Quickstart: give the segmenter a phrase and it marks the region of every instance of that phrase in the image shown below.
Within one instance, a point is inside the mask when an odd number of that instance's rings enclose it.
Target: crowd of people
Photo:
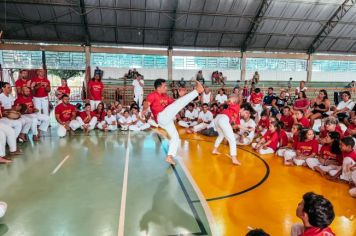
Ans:
[[[356,130],[356,107],[348,90],[342,91],[342,101],[335,106],[331,106],[327,91],[322,89],[316,98],[307,98],[304,80],[295,90],[295,99],[292,101],[290,91],[282,90],[277,96],[271,86],[265,95],[258,86],[259,75],[255,75],[252,89],[247,86],[234,88],[230,95],[222,87],[214,97],[208,86],[196,88],[190,99],[179,105],[179,111],[172,111],[174,123],[185,129],[188,134],[196,133],[217,137],[211,152],[219,155],[218,147],[225,137],[230,147],[230,155],[233,164],[240,165],[236,149],[237,145],[250,145],[259,155],[274,154],[281,157],[285,166],[302,166],[312,169],[328,179],[350,183],[350,195],[356,198],[356,154],[355,150]],[[164,79],[154,83],[157,91],[144,98],[144,80],[138,72],[133,74],[134,101],[127,108],[117,101],[110,104],[103,104],[102,70],[97,69],[88,84],[88,103],[73,105],[70,100],[70,89],[64,79],[56,91],[58,102],[54,110],[55,118],[58,124],[57,132],[59,137],[63,137],[79,129],[88,135],[94,128],[106,132],[120,130],[142,131],[154,127],[162,126],[159,115],[154,106],[162,107],[161,112],[168,105],[173,103],[173,99],[161,93],[156,92],[165,84]],[[0,163],[11,163],[13,155],[22,155],[16,143],[28,141],[30,132],[34,141],[40,141],[41,134],[47,131],[49,126],[49,107],[48,94],[52,89],[43,69],[39,69],[36,78],[29,79],[27,70],[21,70],[15,84],[17,96],[13,96],[12,88],[9,83],[2,83],[0,98],[1,105],[0,122]],[[176,98],[182,97],[186,88],[182,85],[177,92]],[[172,144],[180,140],[178,135]],[[314,128],[318,120],[320,127]],[[6,153],[7,144],[9,148],[8,156]],[[164,127],[168,129],[174,131],[172,127]],[[168,162],[173,163],[172,157]]]

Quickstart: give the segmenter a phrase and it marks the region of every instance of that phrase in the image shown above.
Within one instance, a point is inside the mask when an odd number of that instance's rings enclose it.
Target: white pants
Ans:
[[[356,197],[356,187],[354,187],[349,190],[349,194],[353,197]],[[352,173],[352,181],[355,186],[356,184],[356,171],[355,169]]]
[[[141,93],[134,93],[134,100],[138,105],[140,107],[142,106],[143,100],[143,94]]]
[[[276,152],[271,148],[269,147],[265,148],[267,149],[263,149],[263,148],[258,151],[259,154],[263,155],[268,154],[272,154]],[[257,145],[257,143],[252,143],[252,148],[255,148]]]
[[[97,108],[98,104],[102,102],[103,101],[97,100],[90,100],[90,102],[91,110],[95,110]]]
[[[306,161],[304,160],[296,159],[297,153],[296,155],[296,151],[292,150],[286,150],[284,154],[284,160],[287,161],[292,160],[296,166],[302,166]]]
[[[39,114],[43,114],[49,116],[49,102],[48,97],[34,97],[33,100],[35,108],[39,110],[38,113]]]
[[[17,137],[18,137],[21,132],[22,128],[22,122],[19,120],[14,120],[6,118],[1,118],[0,120],[0,124],[4,124],[10,127],[14,130],[16,138]]]
[[[253,140],[252,140],[253,138],[248,137],[250,136],[244,137],[243,136],[241,141],[241,136],[243,135],[239,134],[236,134],[235,137],[236,139],[236,143],[239,145],[249,145],[251,144]]]
[[[2,157],[6,155],[5,151],[6,149],[6,143],[8,144],[10,151],[11,152],[15,152],[17,149],[16,139],[17,137],[14,130],[9,126],[5,124],[1,123],[0,124],[0,157]]]
[[[198,124],[196,121],[190,122],[191,121],[187,121],[189,122],[181,120],[178,122],[178,125],[182,126],[180,127],[188,128],[192,126],[194,126]]]
[[[21,133],[26,134],[28,134],[31,128],[32,124],[32,119],[27,117],[23,115],[22,115],[20,119],[19,120],[21,121],[22,125]]]
[[[157,122],[152,119],[149,119],[147,122],[149,125],[154,127],[157,128],[158,126]]]
[[[95,128],[97,121],[97,117],[93,116],[95,117],[92,117],[92,118],[88,124],[89,124],[88,130],[93,130]],[[76,119],[80,125],[79,129],[80,128],[83,129],[84,124],[85,124],[82,119],[82,118],[78,116]]]
[[[31,119],[31,130],[33,135],[38,135],[38,133],[37,126],[41,131],[45,132],[48,130],[49,124],[49,116],[47,116],[43,114],[25,114],[24,116],[30,119]]]
[[[59,137],[65,137],[67,132],[67,129],[62,125],[58,124],[58,128],[57,133]],[[80,127],[81,126],[77,120],[71,120],[69,124],[69,127],[74,131]]]
[[[168,106],[161,112],[159,113],[157,118],[159,126],[166,130],[170,138],[169,145],[168,155],[175,156],[176,156],[180,142],[180,140],[179,135],[174,123],[175,118],[178,112],[181,110],[189,103],[195,98],[198,96],[198,92],[194,89],[193,91],[178,99]]]
[[[117,125],[107,125],[107,130],[112,131],[116,131],[118,129]],[[105,129],[102,127],[107,124],[105,123],[107,122],[103,121],[99,123],[98,123],[97,127],[101,130]]]
[[[263,110],[262,105],[260,104],[251,104],[253,108],[256,112],[256,121],[258,122],[260,120],[260,116]]]
[[[209,126],[209,124],[202,122],[202,123],[194,125],[193,128],[192,128],[194,132],[198,132],[205,129]]]
[[[226,138],[229,144],[230,150],[230,154],[231,156],[235,156],[237,155],[236,140],[234,134],[233,129],[229,121],[229,119],[227,115],[223,114],[219,114],[215,119],[214,121],[218,135],[217,139],[215,141],[214,147],[217,149],[225,137]]]
[[[130,125],[129,128],[129,130],[134,131],[142,131],[150,128],[150,125],[147,123],[138,122],[138,123],[134,125]]]
[[[341,176],[340,174],[340,179],[346,180],[347,181],[351,181],[352,179],[352,172],[348,170],[350,166],[354,166],[356,163],[352,158],[347,157],[343,159],[342,172]]]

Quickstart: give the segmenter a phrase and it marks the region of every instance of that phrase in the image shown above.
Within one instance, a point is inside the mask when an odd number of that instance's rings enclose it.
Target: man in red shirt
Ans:
[[[34,98],[33,99],[35,107],[38,109],[38,113],[40,114],[42,113],[48,116],[49,116],[49,104],[48,95],[51,89],[50,85],[50,81],[46,78],[44,69],[40,69],[38,70],[37,71],[37,77],[32,79],[31,82],[31,90],[32,88]]]
[[[22,94],[22,88],[25,87],[30,87],[31,85],[31,80],[29,80],[28,75],[28,71],[26,70],[20,70],[19,74],[19,78],[15,82],[16,91],[18,96],[21,94]]]
[[[161,128],[165,129],[168,134],[170,138],[169,145],[169,149],[166,158],[166,162],[175,165],[173,158],[177,153],[178,148],[180,141],[179,135],[174,123],[177,113],[185,107],[189,103],[201,93],[205,90],[200,83],[196,81],[195,90],[187,94],[186,95],[184,90],[179,91],[180,98],[175,101],[167,95],[167,87],[165,79],[157,79],[154,83],[155,91],[149,94],[146,99],[150,107],[153,116],[155,120]]]
[[[293,224],[291,231],[291,236],[336,236],[329,227],[335,217],[332,203],[327,199],[320,195],[318,195],[312,192],[309,192],[303,195],[303,199],[298,205],[296,210],[296,214],[303,222],[303,224]]]
[[[39,141],[40,135],[40,131],[47,132],[47,130],[49,126],[49,116],[42,114],[36,113],[39,111],[34,107],[33,98],[31,95],[31,91],[29,87],[22,87],[22,91],[20,96],[15,100],[14,105],[15,106],[17,106],[23,104],[26,106],[26,110],[24,115],[23,116],[32,121],[31,129],[33,136],[33,140],[35,141]]]
[[[261,88],[257,88],[251,93],[250,100],[251,104],[254,109],[256,112],[256,120],[257,124],[260,118],[261,113],[263,109],[262,107],[263,103],[263,98],[264,96],[260,89]]]
[[[80,112],[79,116],[77,116],[76,120],[79,122],[80,126],[84,131],[85,134],[89,134],[89,132],[95,128],[97,122],[97,118],[94,112],[92,111],[91,110],[91,106],[88,102],[86,105],[85,103],[84,111]]]
[[[57,132],[59,137],[65,137],[66,135],[67,130],[75,130],[80,127],[80,126],[79,122],[75,120],[76,116],[76,110],[75,106],[70,104],[69,102],[69,98],[67,95],[63,95],[62,99],[62,103],[56,106],[55,111],[55,116],[58,123],[58,128]]]
[[[103,94],[104,88],[102,81],[101,83],[102,72],[101,70],[97,68],[94,73],[94,78],[90,80],[88,84],[89,92],[89,96],[91,108],[94,110],[97,108],[98,104],[102,102],[103,98]]]

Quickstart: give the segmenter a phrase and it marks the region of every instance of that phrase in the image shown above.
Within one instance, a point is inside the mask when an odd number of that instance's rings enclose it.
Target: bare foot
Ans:
[[[317,166],[314,168],[316,172],[320,173],[323,177],[326,175],[326,171],[325,173],[319,166]]]
[[[5,164],[13,162],[10,160],[8,160],[2,157],[0,157],[0,164]]]
[[[172,165],[176,165],[176,163],[171,156],[167,156],[166,158],[166,162]]]
[[[217,151],[219,150],[215,149],[212,151],[212,154],[216,155],[220,155],[221,153]]]
[[[284,165],[289,166],[294,166],[293,162],[289,161],[286,161],[285,160]]]
[[[241,165],[241,163],[237,160],[236,156],[231,156],[232,162],[234,165]]]
[[[195,81],[195,91],[196,89],[199,94],[203,92],[204,91],[204,87],[202,85],[199,81]]]
[[[21,155],[24,153],[20,150],[17,150],[13,152],[10,152],[10,155]]]
[[[186,133],[191,134],[194,132],[190,129],[188,129],[187,128]]]

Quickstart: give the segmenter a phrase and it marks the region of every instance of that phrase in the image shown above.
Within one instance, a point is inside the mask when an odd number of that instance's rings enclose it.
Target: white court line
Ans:
[[[124,229],[125,219],[126,201],[127,191],[128,175],[129,155],[129,150],[130,136],[130,132],[129,130],[128,136],[126,153],[125,158],[125,164],[123,182],[122,192],[121,201],[120,212],[119,219],[118,232],[118,236],[124,236]]]
[[[57,174],[56,173],[61,167],[64,163],[70,156],[71,155],[67,155],[58,165],[52,172],[51,175]]]
[[[213,215],[209,206],[205,198],[200,189],[193,178],[191,174],[185,165],[184,161],[182,159],[182,155],[179,156],[178,155],[176,159],[177,159],[181,167],[187,178],[191,184],[193,188],[199,199],[207,218],[209,226],[210,226],[211,232],[213,236],[215,235],[219,235]]]

